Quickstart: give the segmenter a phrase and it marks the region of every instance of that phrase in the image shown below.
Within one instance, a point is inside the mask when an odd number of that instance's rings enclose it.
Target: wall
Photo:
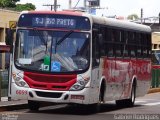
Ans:
[[[155,50],[153,49],[157,50],[156,49],[159,50],[160,50],[160,32],[152,32],[152,50]]]
[[[0,9],[0,45],[5,45],[5,41],[6,31],[8,27],[9,29],[9,21],[17,21],[20,14],[19,12],[12,11],[8,10]],[[5,67],[5,60],[6,62],[5,57],[5,53],[1,53],[1,52],[0,50],[0,54],[1,58],[0,56],[0,61],[1,65],[0,63],[0,69],[3,69],[4,71]]]

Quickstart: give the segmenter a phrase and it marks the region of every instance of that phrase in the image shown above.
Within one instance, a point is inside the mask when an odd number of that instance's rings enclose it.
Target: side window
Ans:
[[[129,45],[130,57],[135,58],[136,56],[136,45],[135,32],[129,32],[129,42],[128,40]]]
[[[100,34],[102,34],[103,43],[105,43],[101,45],[100,48],[100,55],[102,56],[106,56],[106,49],[105,51],[106,47],[105,45],[106,43],[106,38],[107,40],[106,35],[106,26],[105,28],[104,26],[100,28]]]
[[[115,36],[116,40],[115,38],[115,49],[116,57],[122,57],[123,47],[121,36],[122,36],[121,33],[121,31],[120,30],[116,30],[115,33],[116,38]]]
[[[146,58],[147,58],[147,34],[142,34],[142,47],[143,57]]]
[[[99,47],[100,49],[98,39],[99,28],[96,26],[94,26],[96,30],[93,30],[92,35],[92,54],[93,60],[93,64],[94,68],[96,66],[98,66],[99,62],[98,60],[100,56],[100,51]]]
[[[126,31],[124,31],[124,39],[123,37],[124,41],[123,52],[123,56],[125,57],[129,57],[129,51],[128,38],[129,40],[128,32]]]
[[[137,47],[136,45],[137,49],[137,58],[142,58],[142,51],[141,46],[142,42],[141,44],[142,38],[141,33],[137,33],[136,36],[136,41]]]
[[[115,56],[114,52],[115,54],[114,49],[114,44],[115,38],[113,30],[110,28],[106,28],[106,41],[105,48],[106,52],[105,50],[107,56],[110,57],[114,57]]]
[[[151,44],[151,35],[149,34],[147,34],[147,57],[150,58],[151,56],[151,49],[152,51]]]

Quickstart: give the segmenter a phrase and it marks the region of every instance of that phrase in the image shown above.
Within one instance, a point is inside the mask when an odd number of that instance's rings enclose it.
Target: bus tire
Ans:
[[[104,103],[104,98],[105,90],[106,84],[105,86],[105,81],[103,79],[100,89],[99,98],[99,102],[102,103]]]
[[[98,103],[92,104],[90,108],[92,108],[92,111],[93,109],[95,113],[96,113],[100,112],[101,108],[101,104],[104,103],[104,99],[105,89],[105,81],[103,80],[100,87],[99,98]]]
[[[135,102],[136,92],[136,82],[134,81],[132,85],[132,90],[131,91],[130,98],[129,99],[117,100],[116,101],[116,105],[119,107],[133,107]]]
[[[128,107],[133,107],[135,102],[136,94],[136,82],[134,80],[132,87],[131,94],[129,99],[126,99],[127,108]]]
[[[40,103],[36,101],[28,100],[28,108],[32,111],[38,111],[40,106]]]

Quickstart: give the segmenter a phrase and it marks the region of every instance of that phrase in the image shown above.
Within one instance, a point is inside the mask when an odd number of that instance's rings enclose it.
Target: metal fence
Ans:
[[[160,87],[160,69],[152,69],[152,85],[151,83],[152,87],[152,88],[156,88]]]

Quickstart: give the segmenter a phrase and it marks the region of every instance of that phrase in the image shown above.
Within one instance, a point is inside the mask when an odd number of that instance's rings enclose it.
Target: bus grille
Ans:
[[[33,73],[29,72],[25,72],[24,74],[24,78],[23,78],[31,88],[39,89],[50,90],[63,90],[61,91],[69,90],[72,85],[76,83],[77,77],[77,75],[57,75],[45,74]]]
[[[36,91],[37,96],[41,97],[54,98],[60,98],[62,95],[62,93],[56,93],[48,92],[44,92]]]

